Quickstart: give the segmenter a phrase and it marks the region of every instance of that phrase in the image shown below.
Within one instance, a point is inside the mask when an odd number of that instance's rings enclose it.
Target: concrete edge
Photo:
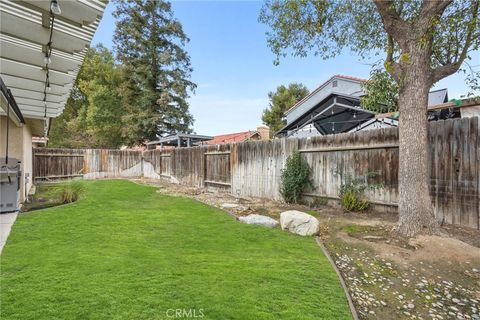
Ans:
[[[322,251],[329,261],[331,265],[337,274],[347,299],[353,319],[358,320],[358,315],[356,310],[351,296],[345,282],[343,277],[329,253],[319,236],[315,237],[316,242],[321,249]]]

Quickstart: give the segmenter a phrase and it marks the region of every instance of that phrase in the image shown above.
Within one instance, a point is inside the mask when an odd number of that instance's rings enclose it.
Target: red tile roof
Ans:
[[[344,79],[357,81],[364,82],[369,81],[366,79],[350,76],[337,74],[338,75],[335,75],[331,78],[342,78]]]
[[[257,134],[260,134],[256,131],[246,131],[244,132],[233,133],[214,136],[213,140],[205,141],[204,144],[206,144],[213,145],[227,143],[240,142],[244,141],[253,136]]]
[[[45,143],[49,140],[48,139],[47,137],[42,137],[32,136],[32,143]]]

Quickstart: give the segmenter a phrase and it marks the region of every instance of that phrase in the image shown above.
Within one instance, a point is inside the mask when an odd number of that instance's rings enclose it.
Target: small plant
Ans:
[[[72,181],[65,183],[58,186],[58,187],[60,191],[61,203],[68,204],[66,203],[71,203],[77,201],[83,193],[84,191],[84,186],[78,181]]]
[[[370,205],[364,194],[365,190],[370,189],[375,189],[384,187],[380,184],[368,184],[368,178],[374,177],[379,174],[375,172],[370,172],[365,175],[360,177],[354,177],[350,175],[346,175],[344,183],[340,187],[340,202],[343,208],[348,211],[364,211],[368,209]]]
[[[281,177],[281,181],[280,192],[282,196],[287,203],[298,203],[299,200],[304,189],[309,188],[307,187],[313,188],[313,184],[311,178],[311,169],[309,165],[301,156],[299,152],[295,152],[287,158],[286,167],[282,170]]]
[[[348,188],[346,188],[340,196],[340,201],[343,208],[348,211],[362,211],[367,210],[370,204],[368,200],[364,198],[364,195],[356,192],[352,189]]]

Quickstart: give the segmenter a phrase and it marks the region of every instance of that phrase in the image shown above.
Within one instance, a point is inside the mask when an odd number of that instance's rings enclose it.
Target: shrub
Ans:
[[[298,203],[302,193],[305,188],[309,187],[313,188],[313,184],[311,178],[311,170],[308,164],[301,156],[299,152],[295,152],[287,158],[286,167],[282,170],[281,177],[281,181],[280,192],[282,196],[287,203]]]
[[[58,185],[61,202],[65,204],[74,202],[78,200],[83,193],[84,191],[84,186],[78,181],[71,181],[66,183]]]
[[[350,188],[346,188],[340,196],[340,201],[342,206],[345,210],[352,211],[362,211],[367,210],[370,204],[367,199],[364,198],[363,194],[356,192],[352,189]]]
[[[363,211],[369,208],[370,204],[366,198],[364,194],[365,190],[370,189],[374,189],[384,187],[380,184],[368,184],[367,179],[375,176],[378,174],[375,172],[370,172],[365,175],[360,177],[352,177],[351,175],[347,175],[344,182],[340,188],[340,202],[342,206],[345,210],[352,211]]]

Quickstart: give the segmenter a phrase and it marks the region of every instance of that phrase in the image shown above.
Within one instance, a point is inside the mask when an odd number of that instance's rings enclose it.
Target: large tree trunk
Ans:
[[[421,233],[431,234],[438,232],[438,224],[434,216],[433,208],[430,197],[429,186],[430,175],[429,170],[428,137],[428,122],[426,117],[428,101],[428,94],[431,84],[428,52],[412,52],[410,56],[411,60],[403,78],[404,82],[400,89],[399,104],[400,117],[399,129],[399,222],[395,231],[404,236],[411,237]]]

